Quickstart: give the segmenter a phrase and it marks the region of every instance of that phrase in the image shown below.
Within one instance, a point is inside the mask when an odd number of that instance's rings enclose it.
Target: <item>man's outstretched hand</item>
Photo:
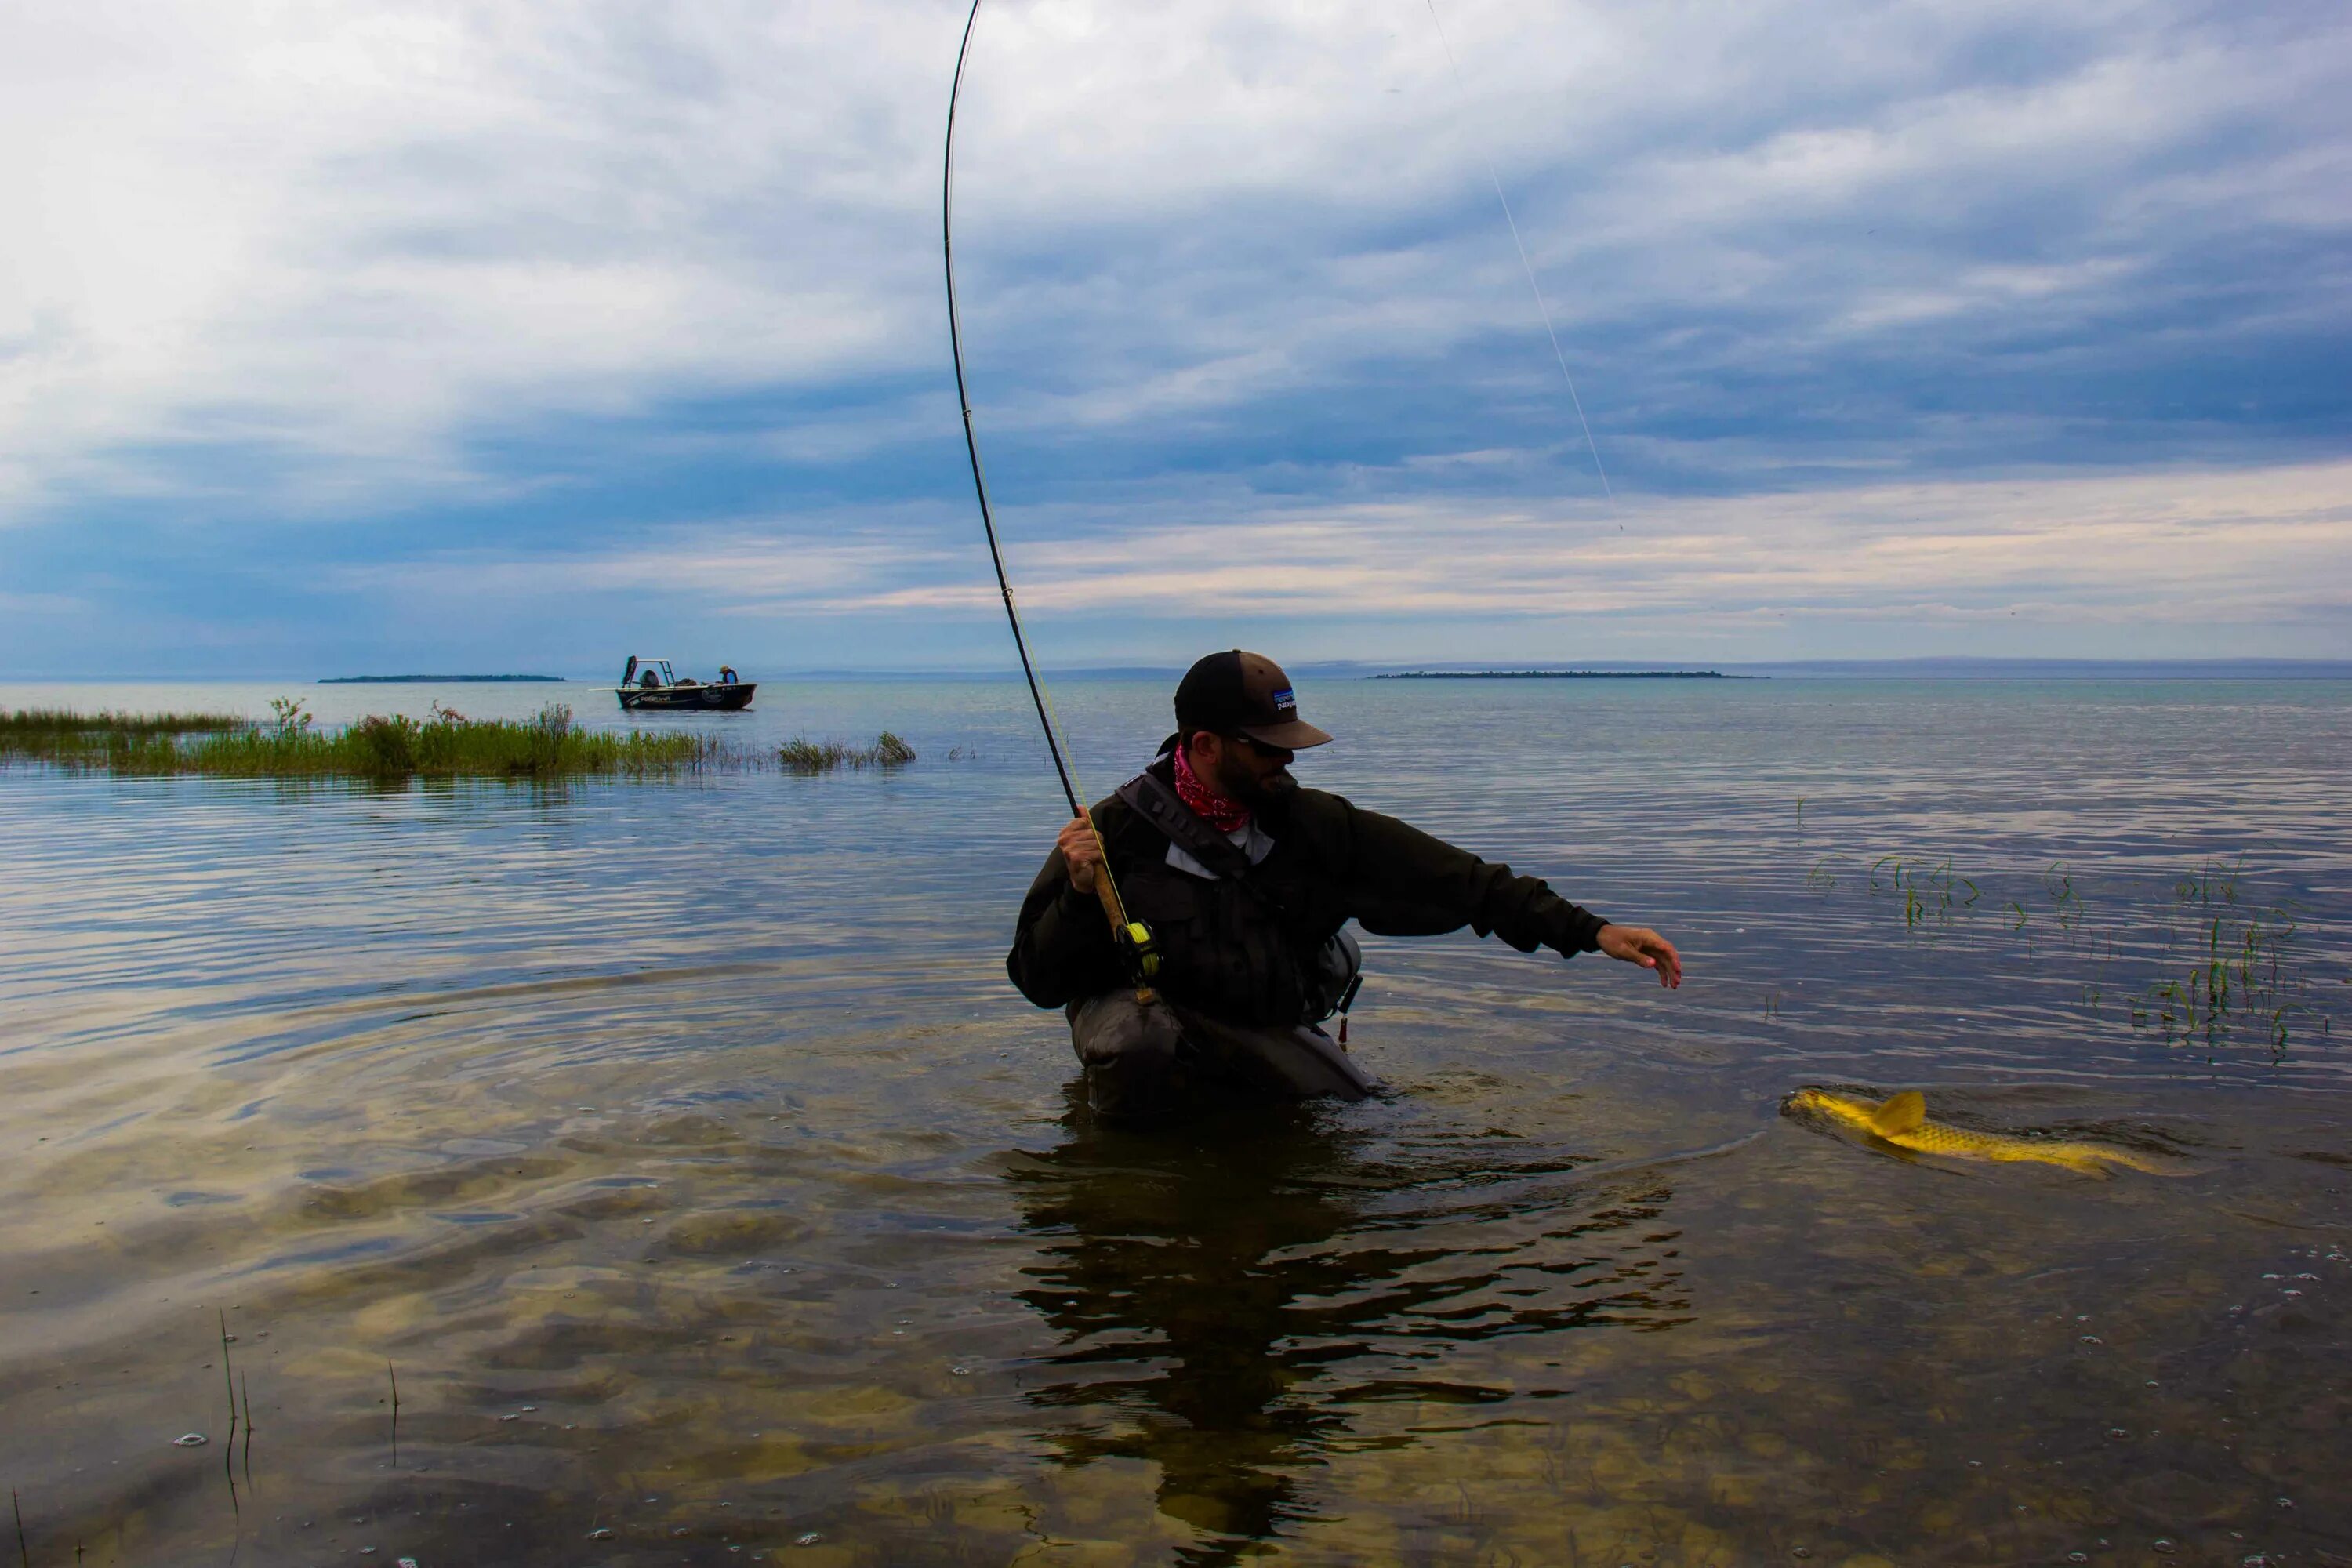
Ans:
[[[1641,965],[1655,971],[1663,986],[1678,989],[1682,976],[1680,958],[1673,944],[1656,931],[1643,928],[1605,924],[1596,936],[1601,951],[1612,958]]]

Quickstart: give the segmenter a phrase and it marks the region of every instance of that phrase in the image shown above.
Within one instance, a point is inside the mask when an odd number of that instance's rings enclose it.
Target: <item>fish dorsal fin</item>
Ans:
[[[1926,1114],[1923,1093],[1915,1090],[1897,1093],[1877,1107],[1870,1118],[1873,1130],[1884,1137],[1915,1131],[1925,1121]]]

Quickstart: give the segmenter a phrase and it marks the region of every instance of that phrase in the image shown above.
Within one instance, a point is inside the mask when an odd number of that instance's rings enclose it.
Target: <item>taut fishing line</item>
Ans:
[[[1570,398],[1572,405],[1607,499],[1613,505],[1613,493],[1554,324],[1553,317],[1535,271],[1493,160],[1481,146],[1480,156],[1500,205]],[[1424,0],[1447,59],[1458,99],[1466,116],[1470,98],[1435,0]]]

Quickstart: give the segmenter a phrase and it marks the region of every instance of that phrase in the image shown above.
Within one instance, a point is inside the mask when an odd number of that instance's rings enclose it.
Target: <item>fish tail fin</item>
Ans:
[[[1876,1108],[1871,1117],[1872,1130],[1884,1137],[1916,1131],[1926,1120],[1924,1096],[1920,1091],[1902,1091],[1891,1097]]]

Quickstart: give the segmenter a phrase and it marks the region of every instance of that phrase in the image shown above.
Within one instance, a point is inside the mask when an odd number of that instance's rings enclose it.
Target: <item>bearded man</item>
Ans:
[[[1065,828],[1023,904],[1007,970],[1018,989],[1037,1006],[1066,1008],[1091,1106],[1108,1117],[1161,1115],[1219,1096],[1362,1099],[1377,1086],[1346,1052],[1344,1014],[1356,991],[1361,958],[1346,925],[1387,936],[1436,935],[1467,927],[1528,952],[1548,946],[1570,957],[1593,951],[1654,971],[1667,988],[1680,985],[1676,949],[1654,930],[1614,924],[1563,899],[1548,886],[1331,794],[1297,785],[1289,770],[1297,752],[1333,739],[1299,717],[1291,681],[1270,658],[1235,649],[1194,663],[1175,691],[1176,731],[1144,772]],[[1157,955],[1149,987],[1139,986],[1135,955],[1114,936],[1097,888],[1106,859],[1127,915],[1148,927]],[[1337,1040],[1320,1026],[1337,1013],[1344,1017]]]

